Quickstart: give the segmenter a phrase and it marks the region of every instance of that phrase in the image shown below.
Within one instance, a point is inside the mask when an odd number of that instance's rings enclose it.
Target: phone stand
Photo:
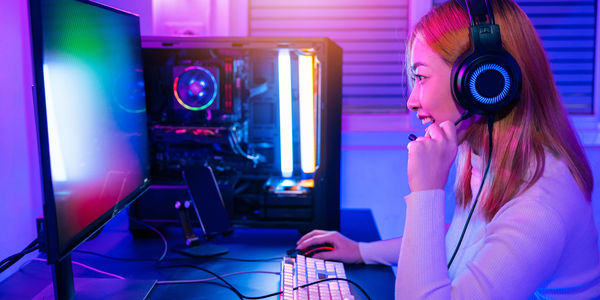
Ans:
[[[181,201],[176,201],[175,206],[177,210],[185,237],[185,243],[186,247],[173,249],[173,251],[189,256],[196,257],[208,257],[222,255],[228,253],[228,249],[224,247],[206,242],[208,239],[201,241],[195,234],[191,223],[189,210],[193,204],[192,200],[187,200],[182,203]]]

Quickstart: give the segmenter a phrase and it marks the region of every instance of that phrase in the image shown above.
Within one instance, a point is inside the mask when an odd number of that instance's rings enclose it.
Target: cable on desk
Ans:
[[[230,287],[220,282],[207,281],[205,282],[200,282],[198,283],[206,284],[210,284],[219,286],[230,290],[235,293],[235,291]],[[156,284],[155,283],[147,294],[147,297],[144,299],[148,299],[152,298],[152,294],[154,290],[155,287],[159,285]],[[239,296],[241,295],[236,294],[240,300],[242,300],[244,299]]]
[[[27,254],[39,249],[39,242],[37,238],[28,244],[21,252],[12,255],[4,259],[0,262],[0,273],[6,270],[7,269]]]
[[[240,299],[244,299],[244,298],[248,299],[250,298],[246,297],[240,292],[232,285],[221,276],[207,269],[193,265],[174,265],[170,266],[162,266],[158,268],[172,268],[185,267],[194,268],[208,273],[216,277],[227,285],[239,298]]]
[[[118,279],[125,280],[125,278],[121,276],[115,274],[100,270],[90,266],[76,261],[72,261],[72,264],[78,265],[82,267],[93,271],[107,276],[113,277]],[[32,261],[38,261],[47,262],[47,260],[42,258],[34,258],[27,260],[21,267]]]
[[[327,281],[346,281],[352,284],[358,288],[366,297],[367,299],[371,300],[371,298],[362,287],[355,282],[351,280],[344,278],[339,278],[335,277],[337,278],[328,278],[319,280],[312,282],[299,286],[293,288],[293,290],[297,290],[301,288],[303,288],[316,284]],[[278,292],[277,292],[261,296],[251,297],[244,297],[247,299],[262,299],[282,294],[284,292],[280,291]]]
[[[300,288],[304,288],[312,285],[327,281],[331,281],[335,280],[337,281],[341,280],[342,281],[346,281],[352,284],[358,288],[367,298],[367,299],[371,300],[371,298],[363,288],[355,282],[351,280],[344,278],[339,278],[335,277],[337,278],[328,278],[315,281],[299,286],[294,288],[294,290],[296,290]]]
[[[95,252],[84,250],[77,249],[72,252],[74,252],[86,254],[93,255],[113,260],[130,261],[156,261],[156,258],[123,258],[110,256]]]
[[[234,287],[221,276],[207,269],[193,265],[174,265],[170,266],[164,266],[160,268],[170,268],[185,267],[194,268],[209,273],[224,282],[235,293],[242,299],[262,299],[282,294],[282,291],[276,292],[269,294],[261,296],[245,296]],[[371,300],[371,298],[363,288],[355,282],[351,280],[344,278],[326,278],[305,284],[294,288],[295,290],[306,287],[323,282],[336,280],[347,281],[355,286],[365,295],[367,299]],[[185,283],[183,282],[177,282],[180,283]],[[191,283],[196,283],[194,282],[188,282]],[[200,283],[204,281],[200,281]]]
[[[138,223],[147,227],[158,234],[162,240],[164,245],[164,250],[161,256],[159,257],[158,262],[159,262],[163,261],[167,253],[168,249],[168,244],[166,239],[163,234],[154,227],[142,221],[135,218],[131,218],[130,216],[130,219]]]
[[[156,283],[157,285],[174,284],[182,284],[199,283],[209,281],[216,279],[218,279],[219,278],[215,276],[215,277],[206,278],[202,279],[188,280],[181,280],[161,281],[157,281]],[[280,276],[280,272],[266,271],[244,271],[240,272],[237,272],[220,275],[222,278],[236,275],[253,273],[272,274]]]
[[[152,226],[138,219],[130,217],[131,220],[147,227],[158,234],[162,240],[164,245],[164,249],[162,255],[158,258],[158,262],[162,262],[165,258],[168,251],[168,243],[165,237],[159,230]],[[121,258],[113,257],[89,251],[81,250],[76,250],[74,251],[88,254],[95,255],[106,258],[115,260],[132,261],[142,261],[155,260],[153,259],[129,258]],[[267,261],[280,260],[284,257],[276,257],[261,259],[247,259],[241,258],[219,257],[215,257],[215,259],[228,260],[246,262],[256,262]]]
[[[260,259],[248,259],[240,258],[220,257],[215,257],[215,259],[224,260],[228,260],[244,262],[257,262],[276,261],[274,260],[280,261],[285,257],[281,256],[280,257],[276,257]]]
[[[76,249],[74,252],[98,256],[104,258],[113,260],[130,261],[156,261],[156,258],[136,258],[116,257],[103,254],[91,251]],[[252,262],[273,261],[277,260],[280,261],[284,257],[278,257],[259,259],[246,259],[242,258],[220,257],[207,257],[202,259],[209,261],[213,259],[224,260],[238,261],[245,262]],[[198,258],[186,257],[180,258],[163,259],[163,261],[168,261],[172,262],[177,261],[193,261],[198,260]]]

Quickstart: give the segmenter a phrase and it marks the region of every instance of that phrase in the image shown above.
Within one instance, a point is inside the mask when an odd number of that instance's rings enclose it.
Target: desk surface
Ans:
[[[128,231],[126,214],[122,213],[107,225],[97,238],[83,244],[77,249],[99,253],[112,257],[146,259],[131,261],[117,260],[76,251],[72,255],[75,280],[86,277],[103,278],[107,277],[76,265],[75,262],[80,262],[104,271],[120,275],[128,279],[169,280],[183,280],[209,278],[213,276],[203,271],[189,267],[167,268],[160,268],[155,261],[163,252],[163,244],[158,237],[146,238],[134,238]],[[160,266],[195,265],[209,270],[217,274],[250,271],[264,271],[279,272],[281,261],[277,259],[262,261],[240,261],[235,259],[255,260],[282,257],[287,249],[293,248],[300,235],[295,229],[255,229],[237,228],[231,236],[216,238],[213,242],[229,249],[229,253],[220,257],[199,259],[191,259],[170,251]],[[21,269],[0,283],[0,298],[23,299],[30,299],[51,283],[51,268],[42,261],[32,261],[23,265]],[[232,291],[222,286],[220,281],[216,280],[211,283],[160,285],[153,287],[149,299],[240,299]],[[393,299],[394,275],[391,268],[383,266],[346,265],[347,276],[365,289],[372,299]],[[341,210],[341,231],[350,238],[362,241],[370,241],[379,239],[370,210]],[[260,273],[252,273],[232,276],[225,278],[244,295],[252,297],[264,295],[279,291],[279,275]],[[169,228],[166,232],[169,248],[174,248],[183,243],[183,232],[177,228]],[[357,299],[364,299],[360,291],[353,287],[353,292]],[[274,296],[266,299],[279,299]]]

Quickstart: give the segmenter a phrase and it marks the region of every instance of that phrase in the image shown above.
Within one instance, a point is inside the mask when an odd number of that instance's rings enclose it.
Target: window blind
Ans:
[[[596,24],[597,5],[595,0],[566,1],[562,0],[516,0],[518,4],[529,17],[539,35],[547,54],[557,87],[567,111],[572,114],[593,114],[594,108],[594,78],[595,54]],[[434,6],[446,1],[434,0]]]

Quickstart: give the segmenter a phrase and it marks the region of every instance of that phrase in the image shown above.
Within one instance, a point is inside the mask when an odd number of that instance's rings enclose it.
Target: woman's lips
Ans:
[[[422,122],[423,125],[427,124],[431,122],[432,123],[436,122],[435,121],[431,116],[418,116],[418,117]]]

